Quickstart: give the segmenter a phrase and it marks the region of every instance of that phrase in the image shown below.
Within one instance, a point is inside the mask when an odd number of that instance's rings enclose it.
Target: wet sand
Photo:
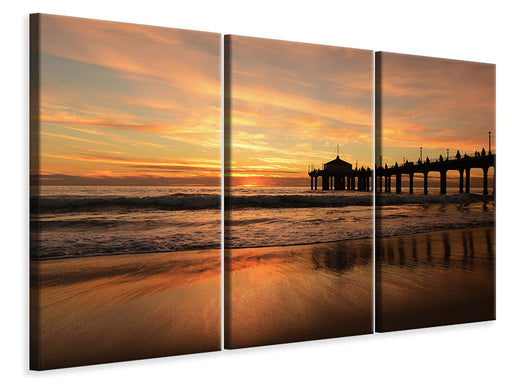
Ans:
[[[238,348],[336,337],[372,333],[373,317],[372,292],[373,288],[372,239],[360,239],[318,244],[262,248],[228,249],[225,257],[226,273],[225,324],[226,348]]]
[[[31,289],[31,311],[35,316],[31,321],[31,368],[36,369],[47,369],[190,353],[219,350],[221,329],[220,297],[221,293],[220,250],[204,250],[167,253],[93,257],[39,261],[31,261],[31,271],[34,283]],[[39,319],[40,333],[34,326]],[[35,274],[38,270],[40,278],[38,283]],[[40,354],[39,362],[35,357],[38,350]]]
[[[491,320],[495,320],[495,227],[486,227],[463,230],[454,230],[381,238],[377,238],[376,289],[376,331],[381,332],[452,324]]]

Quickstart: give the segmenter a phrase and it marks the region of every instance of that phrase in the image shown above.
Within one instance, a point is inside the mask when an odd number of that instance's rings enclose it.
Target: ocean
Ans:
[[[368,238],[373,237],[373,192],[318,190],[314,191],[300,187],[295,188],[233,188],[227,198],[226,213],[226,247],[234,248],[293,245],[317,243],[355,239]],[[375,213],[379,220],[376,227],[378,236],[391,236],[453,229],[492,226],[495,222],[495,203],[493,197],[474,194],[458,194],[458,188],[449,188],[446,195],[430,194],[424,196],[422,188],[411,195],[407,193],[398,194],[390,193],[377,195]]]
[[[147,186],[127,187],[43,186],[39,197],[32,195],[34,205],[39,202],[39,217],[36,212],[31,212],[31,256],[38,259],[126,254],[136,254],[203,249],[221,249],[221,204],[219,187],[155,187]]]
[[[370,238],[373,233],[372,192],[346,191],[312,191],[303,187],[287,188],[240,188],[233,188],[226,198],[225,218],[226,236],[226,248],[238,248],[293,245],[319,243],[360,238]]]
[[[459,193],[458,188],[447,188],[447,195],[433,193],[424,196],[422,188],[415,188],[413,194],[406,193],[398,194],[393,193],[377,194],[376,201],[376,236],[385,237],[457,229],[464,229],[493,226],[495,225],[495,199],[493,195],[471,194]]]
[[[32,196],[34,206],[39,203],[39,216],[35,210],[31,216],[31,257],[39,259],[126,254],[136,254],[206,249],[217,249],[221,247],[221,195],[218,187],[125,187],[43,186],[40,196]],[[373,237],[373,197],[371,192],[347,191],[312,191],[305,187],[277,188],[238,187],[226,192],[225,227],[226,248],[242,248],[309,244],[354,239]],[[493,197],[474,194],[458,194],[457,188],[451,188],[446,195],[424,195],[418,190],[413,195],[388,193],[377,196],[376,216],[380,219],[376,228],[378,236],[392,236],[450,229],[492,226],[495,221],[495,203]]]

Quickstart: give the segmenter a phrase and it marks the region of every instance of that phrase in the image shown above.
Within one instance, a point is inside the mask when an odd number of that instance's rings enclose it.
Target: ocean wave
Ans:
[[[376,199],[376,206],[391,206],[411,204],[441,204],[445,203],[464,204],[481,201],[486,202],[494,201],[494,196],[486,196],[474,194],[460,194],[442,195],[398,194],[387,194],[385,195],[377,194]]]
[[[485,217],[480,219],[453,221],[437,222],[430,218],[429,222],[415,223],[411,222],[406,225],[395,225],[384,222],[376,226],[376,237],[387,237],[394,236],[416,234],[448,230],[459,229],[463,229],[495,226],[496,223],[494,218]]]
[[[220,209],[220,196],[209,194],[176,194],[172,195],[143,197],[97,196],[45,196],[38,198],[32,198],[31,205],[33,212],[49,213],[62,212],[75,212],[120,209],[146,209],[169,210],[189,210]],[[372,195],[356,195],[352,196],[334,195],[265,195],[232,195],[226,197],[226,208],[231,209],[256,208],[297,208],[320,207],[372,206]]]
[[[345,195],[326,195],[322,194],[314,195],[296,195],[247,195],[249,196],[240,195],[228,196],[226,199],[226,209],[249,208],[298,208],[321,207],[334,207],[357,206],[372,206],[372,197],[370,194],[349,196]]]
[[[124,209],[167,210],[177,211],[182,210],[193,210],[220,209],[221,203],[220,195],[216,194],[179,194],[141,197],[125,196],[92,196],[70,195],[32,197],[31,202],[32,213],[38,213],[75,212]],[[319,208],[361,206],[371,206],[373,202],[372,194],[357,194],[351,195],[331,194],[286,194],[282,195],[268,194],[257,194],[253,195],[226,195],[226,209],[263,208],[269,209],[288,208]],[[392,206],[408,204],[429,204],[452,203],[464,204],[479,201],[493,201],[494,197],[470,194],[437,195],[377,194],[376,201],[376,206]]]
[[[119,209],[146,209],[169,210],[191,210],[214,209],[220,209],[221,204],[220,195],[206,194],[173,194],[173,195],[138,197],[114,196],[75,196],[71,195],[61,196],[45,196],[38,198],[32,197],[31,202],[32,211],[38,211],[42,213],[59,212],[74,212]]]
[[[257,218],[241,219],[235,220],[229,219],[225,219],[225,224],[226,228],[228,228],[234,226],[254,225],[255,224],[270,224],[278,222],[278,220],[274,218],[269,217],[265,217],[263,218]]]
[[[359,206],[373,206],[373,196],[370,194],[336,195],[315,194],[307,195],[272,195],[242,195],[228,196],[226,200],[227,204],[227,208],[237,209],[238,208],[307,208],[311,207],[328,208]],[[414,204],[441,204],[445,203],[464,204],[481,201],[486,202],[494,201],[494,197],[472,194],[431,195],[388,194],[390,195],[377,195],[376,200],[376,205],[381,206],[390,206]]]
[[[38,259],[59,258],[76,257],[108,255],[154,253],[210,249],[220,249],[220,235],[215,237],[210,236],[205,239],[188,239],[188,241],[183,241],[178,238],[169,237],[164,239],[155,237],[144,238],[142,237],[137,238],[135,237],[131,238],[118,234],[113,236],[97,237],[93,238],[87,237],[82,238],[66,239],[67,241],[61,238],[49,239],[48,238],[42,239],[36,236],[31,240],[30,249],[31,259]]]
[[[166,221],[161,218],[157,218],[153,220],[143,219],[122,219],[124,218],[108,219],[100,218],[96,219],[86,218],[79,216],[74,219],[62,219],[59,214],[49,219],[45,218],[40,220],[33,218],[31,220],[31,225],[40,226],[47,230],[71,229],[78,230],[85,230],[88,228],[100,229],[99,228],[109,229],[134,230],[140,229],[145,231],[155,229],[159,229],[165,226],[171,226],[175,228],[197,227],[203,225],[214,225],[220,223],[220,216],[211,218],[208,222],[203,221],[199,223],[195,221],[175,220],[170,220]]]

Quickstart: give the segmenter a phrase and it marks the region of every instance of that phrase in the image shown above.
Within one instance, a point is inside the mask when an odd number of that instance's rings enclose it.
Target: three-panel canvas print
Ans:
[[[366,334],[495,319],[495,65],[365,50],[39,14],[31,15],[30,50],[30,368],[40,370]]]

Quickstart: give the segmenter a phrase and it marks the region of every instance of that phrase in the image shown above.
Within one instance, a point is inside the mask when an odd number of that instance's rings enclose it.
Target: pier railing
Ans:
[[[391,192],[391,181],[393,176],[395,179],[395,193],[402,193],[401,183],[402,175],[409,175],[409,193],[413,193],[414,183],[414,174],[423,174],[423,184],[424,194],[428,193],[428,175],[432,172],[438,172],[440,175],[440,194],[446,194],[447,180],[447,172],[451,170],[459,171],[459,193],[470,193],[471,169],[482,169],[483,173],[483,194],[488,195],[488,171],[492,166],[495,170],[495,154],[470,157],[466,155],[464,157],[448,160],[429,161],[407,162],[401,165],[396,164],[393,166],[378,167],[375,172],[378,183],[377,190],[381,193],[384,187],[384,192]]]

